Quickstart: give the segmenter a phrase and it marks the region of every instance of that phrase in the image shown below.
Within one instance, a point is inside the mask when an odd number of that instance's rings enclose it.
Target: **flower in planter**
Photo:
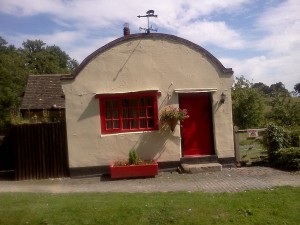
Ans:
[[[113,162],[114,166],[122,166],[139,165],[143,165],[152,164],[156,162],[153,160],[143,160],[139,158],[135,149],[134,148],[129,151],[129,155],[128,159],[121,160],[115,161]]]
[[[110,172],[111,178],[124,178],[143,177],[155,177],[158,173],[158,165],[157,161],[153,160],[146,161],[144,160],[139,159],[135,149],[131,149],[129,153],[129,158],[125,160],[121,160],[113,162],[110,163]]]
[[[177,126],[178,121],[182,121],[187,118],[189,118],[188,114],[186,109],[181,109],[172,105],[168,105],[170,106],[166,106],[160,113],[160,120],[161,124],[166,124],[170,126],[171,131],[174,131],[176,124]]]

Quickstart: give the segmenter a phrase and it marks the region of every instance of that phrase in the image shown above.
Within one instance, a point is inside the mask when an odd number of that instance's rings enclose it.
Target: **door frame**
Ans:
[[[210,107],[211,119],[210,123],[212,139],[212,151],[213,151],[212,155],[217,155],[216,145],[215,134],[215,123],[213,101],[213,94],[214,94],[216,90],[214,89],[209,90],[197,91],[186,91],[188,92],[182,91],[176,91],[178,94],[178,103],[180,107],[180,95],[189,94],[194,94],[207,93],[209,94],[210,102]],[[182,134],[182,129],[180,125],[180,149],[181,157],[184,157],[184,146]]]

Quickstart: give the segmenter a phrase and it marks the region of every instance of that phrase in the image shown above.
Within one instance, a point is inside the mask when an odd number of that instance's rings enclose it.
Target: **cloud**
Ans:
[[[80,0],[15,0],[2,0],[0,4],[0,12],[16,16],[31,16],[41,14],[51,14],[62,21],[77,24],[80,28],[84,25],[88,27],[106,27],[110,26],[118,21],[129,22],[135,25],[140,23],[136,16],[140,14],[144,14],[147,10],[155,8],[155,12],[159,12],[159,17],[158,21],[163,28],[169,28],[171,29],[177,26],[180,26],[204,16],[219,12],[229,12],[241,6],[241,4],[249,2],[246,0],[216,1],[207,0],[200,1],[171,0],[153,0],[149,1],[129,0],[85,0],[84,2]]]
[[[122,34],[122,24],[129,21],[133,33],[138,31],[138,27],[147,27],[147,20],[144,18],[138,19],[136,15],[143,15],[148,9],[152,9],[155,5],[155,12],[159,14],[158,18],[151,21],[161,30],[165,30],[170,33],[180,36],[200,44],[212,44],[226,48],[236,49],[242,47],[244,43],[239,34],[234,30],[229,28],[226,23],[222,21],[216,22],[203,20],[203,16],[209,15],[213,13],[230,12],[238,8],[243,4],[248,2],[248,0],[214,1],[207,0],[201,1],[169,0],[162,1],[158,0],[146,1],[130,0],[115,1],[105,0],[88,0],[84,1],[78,0],[69,1],[63,0],[2,0],[0,4],[0,12],[16,16],[27,17],[35,15],[47,14],[58,26],[60,30],[54,30],[51,34],[43,35],[24,35],[28,38],[37,39],[39,38],[50,44],[55,43],[60,46],[64,46],[65,49],[75,52],[74,48],[84,46],[86,50],[94,47],[92,43],[104,43],[96,39],[108,40],[117,34]],[[72,49],[71,45],[77,42],[81,42],[80,46],[77,45]],[[76,56],[79,60],[84,58],[77,53]],[[85,38],[90,39],[88,43]],[[18,38],[25,38],[23,35]],[[62,31],[66,29],[70,31]]]
[[[80,61],[99,47],[122,35],[122,26],[125,22],[129,22],[132,33],[139,32],[138,27],[147,27],[147,20],[143,18],[138,19],[136,15],[144,15],[148,9],[154,9],[159,18],[151,18],[151,23],[161,31],[183,37],[203,46],[209,46],[215,48],[221,61],[225,66],[233,68],[237,76],[244,75],[255,82],[264,82],[268,85],[281,81],[291,90],[294,84],[299,82],[299,72],[300,44],[300,0],[295,0],[263,2],[247,0],[214,1],[208,0],[195,1],[179,0],[150,0],[146,1],[132,0],[29,0],[0,0],[0,13],[17,17],[48,16],[57,26],[45,34],[4,34],[4,38],[9,37],[8,42],[15,44],[28,39],[41,39],[49,45],[56,44],[73,57]],[[243,27],[243,22],[247,22],[247,27]]]
[[[297,55],[294,54],[286,56],[275,56],[269,57],[265,55],[260,55],[244,59],[232,58],[219,58],[225,67],[232,67],[234,71],[234,75],[238,77],[242,75],[254,83],[258,82],[262,82],[269,85],[279,82],[283,82],[288,90],[293,90],[294,85],[299,82],[299,77],[298,73],[299,69]]]
[[[239,33],[228,27],[225,22],[216,22],[200,21],[202,22],[197,22],[187,25],[183,27],[178,31],[178,35],[199,44],[212,44],[218,46],[222,48],[235,49],[240,49],[246,46],[245,40],[242,39]]]
[[[63,8],[63,4],[61,3],[64,1],[56,0],[13,0],[15,1],[7,0],[1,0],[0,5],[0,12],[16,16],[31,16],[43,13],[62,12]]]
[[[300,49],[300,1],[296,0],[290,0],[282,3],[276,7],[273,7],[266,11],[259,19],[257,23],[257,28],[261,31],[266,33],[265,37],[257,43],[257,48],[270,51],[270,53],[274,54],[278,54],[287,53],[291,51],[299,51]]]

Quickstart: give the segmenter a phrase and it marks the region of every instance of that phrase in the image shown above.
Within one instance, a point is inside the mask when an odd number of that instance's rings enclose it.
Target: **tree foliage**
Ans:
[[[47,46],[43,41],[39,40],[28,40],[25,42],[23,42],[23,48],[21,52],[26,61],[26,66],[28,69],[30,74],[39,74],[70,73],[78,64],[76,60],[72,59],[63,51],[57,46]]]
[[[241,128],[250,128],[259,126],[263,126],[269,122],[278,126],[289,127],[296,127],[300,125],[300,102],[298,98],[292,98],[282,82],[280,82],[273,84],[269,87],[261,82],[253,84],[242,76],[241,77],[237,77],[232,90],[233,106],[233,118],[234,124]]]
[[[280,95],[289,96],[290,98],[290,93],[289,92],[285,87],[285,85],[281,82],[280,82],[270,85],[270,93],[274,95],[278,95],[279,93]]]
[[[261,82],[257,83],[254,83],[252,86],[252,88],[255,88],[259,90],[266,95],[271,93],[271,90],[269,86]]]
[[[243,77],[237,77],[232,89],[233,109],[233,120],[235,125],[242,129],[249,128],[257,127],[261,125],[263,120],[263,99],[261,94],[259,90],[252,87],[252,83],[246,79],[242,76]]]
[[[285,85],[281,82],[276,83],[269,86],[261,82],[257,83],[254,83],[252,86],[252,88],[255,88],[261,91],[263,94],[273,96],[271,95],[276,95],[280,94],[283,95],[290,96],[290,95],[289,91],[285,88]]]
[[[268,112],[266,116],[269,122],[271,122],[279,126],[299,126],[300,124],[300,104],[297,98],[296,99],[291,98],[287,96],[283,93],[277,93],[277,95],[273,96],[270,105],[273,109],[269,112]]]
[[[26,82],[29,74],[44,74],[67,73],[71,73],[78,64],[76,60],[72,59],[63,51],[57,46],[47,46],[42,40],[28,40],[23,43],[23,47],[18,49],[12,45],[8,45],[7,41],[0,37],[0,131],[9,121],[10,110],[19,106],[22,94],[25,88]]]
[[[295,83],[294,90],[297,94],[299,97],[300,95],[300,83],[297,83],[296,85]]]

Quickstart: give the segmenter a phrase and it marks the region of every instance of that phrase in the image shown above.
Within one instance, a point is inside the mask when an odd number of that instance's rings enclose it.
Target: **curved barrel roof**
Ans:
[[[62,77],[63,80],[67,80],[74,79],[87,64],[96,57],[100,54],[108,50],[113,47],[126,42],[141,39],[148,39],[167,40],[176,42],[187,46],[202,54],[205,57],[220,70],[220,71],[229,76],[233,74],[233,72],[232,68],[225,68],[221,62],[208,51],[202,47],[192,42],[182,38],[172,35],[168,34],[156,33],[149,33],[151,34],[143,33],[139,33],[137,34],[133,34],[121,37],[101,47],[95,51],[85,58],[82,62],[74,71],[71,75],[63,76]]]

